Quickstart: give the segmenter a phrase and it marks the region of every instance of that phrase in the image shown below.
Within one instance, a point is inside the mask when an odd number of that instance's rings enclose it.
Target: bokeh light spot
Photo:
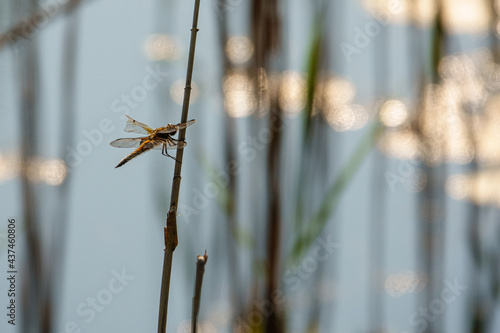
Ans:
[[[255,90],[253,82],[245,72],[235,71],[227,74],[223,81],[224,103],[229,116],[234,117],[246,117],[254,112],[256,105],[255,95],[254,90]]]
[[[306,81],[304,77],[300,73],[292,71],[285,71],[281,76],[280,84],[279,89],[279,104],[282,109],[286,114],[291,115],[295,115],[299,113],[305,106],[306,95],[307,91],[306,86]]]
[[[146,55],[149,59],[157,61],[162,60],[170,61],[180,58],[180,49],[179,44],[176,38],[172,36],[161,34],[153,34],[148,36],[144,44],[144,51]]]
[[[250,59],[253,54],[254,48],[252,43],[248,37],[242,36],[234,36],[229,38],[226,44],[226,53],[230,61],[234,63],[239,64],[244,63]]]
[[[381,121],[385,126],[392,127],[396,127],[401,125],[407,120],[408,116],[408,112],[404,103],[398,100],[387,100],[383,105],[380,112],[380,117]]]

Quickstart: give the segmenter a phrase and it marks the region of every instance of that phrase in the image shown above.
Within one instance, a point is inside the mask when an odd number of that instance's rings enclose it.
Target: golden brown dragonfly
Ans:
[[[186,142],[172,138],[179,130],[187,127],[195,123],[195,119],[175,125],[171,124],[167,124],[166,126],[154,129],[145,124],[137,121],[126,115],[128,119],[125,129],[126,132],[132,132],[142,134],[146,134],[149,136],[136,138],[123,138],[114,140],[110,144],[111,146],[119,148],[137,148],[136,150],[121,160],[115,168],[119,167],[141,154],[152,149],[162,150],[162,155],[171,157],[175,160],[173,156],[169,155],[167,151],[169,149],[177,149],[186,147]]]

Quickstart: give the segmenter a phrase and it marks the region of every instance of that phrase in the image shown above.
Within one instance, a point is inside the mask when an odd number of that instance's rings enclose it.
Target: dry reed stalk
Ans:
[[[192,313],[192,320],[191,329],[192,333],[197,333],[197,324],[200,305],[201,299],[201,294],[203,278],[206,263],[208,259],[206,250],[204,256],[198,255],[197,258],[197,263],[196,278],[195,282],[193,302]]]
[[[71,184],[72,175],[69,171],[64,181],[57,189],[58,200],[59,204],[55,210],[53,240],[49,246],[49,259],[45,265],[47,273],[42,298],[42,326],[41,333],[48,333],[53,331],[54,324],[57,320],[57,312],[53,309],[57,309],[61,291],[64,261],[66,249],[68,219],[70,210]],[[67,157],[65,158],[67,146],[74,147],[75,135],[75,124],[76,118],[75,101],[77,78],[77,69],[79,34],[79,12],[66,7],[67,22],[63,38],[63,43],[61,99],[61,108],[60,157],[65,160],[66,165],[70,165]]]
[[[172,264],[173,254],[178,243],[176,214],[177,210],[180,187],[182,162],[184,148],[179,148],[176,154],[176,160],[172,185],[170,208],[167,214],[166,227],[164,230],[165,240],[165,244],[163,268],[160,298],[158,328],[158,333],[164,333],[166,329],[168,308],[168,302]],[[187,72],[184,95],[181,119],[181,124],[187,121],[191,91],[191,85],[194,61],[197,32],[198,17],[200,4],[200,0],[196,0],[195,3],[191,33],[191,39],[189,52]],[[179,131],[178,141],[185,141],[186,127]]]

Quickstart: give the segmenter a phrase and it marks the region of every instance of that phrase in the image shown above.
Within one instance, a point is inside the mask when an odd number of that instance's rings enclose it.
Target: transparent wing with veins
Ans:
[[[117,139],[111,142],[110,145],[114,147],[121,148],[138,148],[141,144],[146,138],[120,138],[122,139]]]
[[[176,125],[169,124],[166,126],[158,130],[157,133],[162,133],[166,134],[171,133],[175,133],[179,130],[187,127],[195,123],[195,118],[184,123],[180,123]]]
[[[111,142],[110,145],[117,148],[139,148],[144,141],[149,140],[146,136],[145,138],[125,138],[117,139]],[[187,143],[185,142],[179,142],[171,140],[158,140],[160,139],[151,141],[154,146],[150,149],[160,150],[164,150],[163,145],[167,149],[173,149],[184,148]]]
[[[147,125],[137,121],[126,115],[125,115],[128,119],[126,126],[124,130],[127,132],[132,132],[142,134],[149,134],[154,131],[153,130],[150,126]]]

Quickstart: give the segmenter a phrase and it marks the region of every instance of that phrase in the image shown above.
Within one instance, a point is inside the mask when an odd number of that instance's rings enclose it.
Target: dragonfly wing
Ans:
[[[118,165],[114,168],[117,168],[123,165],[132,159],[145,152],[154,148],[159,144],[162,144],[162,142],[157,140],[157,141],[146,140],[133,152],[120,161]]]
[[[125,115],[128,119],[126,126],[124,130],[127,132],[132,132],[142,134],[150,134],[153,130],[152,128],[147,125],[137,121],[126,115]]]
[[[178,129],[182,129],[187,127],[195,123],[197,121],[194,119],[190,120],[185,122],[186,123],[181,123],[177,124]]]
[[[168,124],[168,125],[159,129],[158,129],[157,133],[167,134],[170,133],[175,133],[178,129],[176,125]]]
[[[144,140],[146,138],[120,138],[122,139],[117,139],[111,142],[110,145],[114,147],[121,148],[138,148]]]
[[[195,123],[196,122],[195,118],[184,123],[180,123],[176,125],[169,124],[162,129],[158,130],[158,133],[172,133],[176,132],[181,129],[185,128]]]

